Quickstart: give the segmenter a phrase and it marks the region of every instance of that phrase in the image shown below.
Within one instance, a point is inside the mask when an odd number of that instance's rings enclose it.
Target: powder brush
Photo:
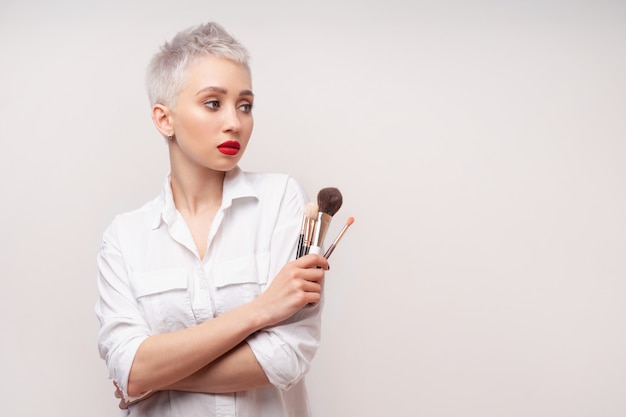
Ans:
[[[336,187],[329,187],[319,190],[317,198],[319,211],[318,212],[310,248],[308,253],[321,254],[323,244],[326,233],[330,225],[332,218],[338,211],[341,207],[343,200],[341,192]]]

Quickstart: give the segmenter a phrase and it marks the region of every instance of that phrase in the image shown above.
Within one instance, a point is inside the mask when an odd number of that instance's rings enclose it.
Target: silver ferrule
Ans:
[[[331,222],[332,218],[329,214],[323,212],[319,212],[316,221],[312,239],[311,246],[315,246],[321,248],[323,247],[325,236]]]

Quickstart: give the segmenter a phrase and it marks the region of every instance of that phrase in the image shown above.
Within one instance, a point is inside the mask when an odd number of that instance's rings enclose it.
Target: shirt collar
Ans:
[[[237,166],[226,173],[223,184],[222,209],[226,209],[232,205],[234,200],[249,197],[258,199],[258,195],[246,174]],[[162,223],[171,224],[176,217],[176,208],[174,204],[171,186],[171,174],[168,174],[166,179],[163,184],[161,192],[150,224],[152,229],[157,229]]]
[[[150,225],[153,230],[158,228],[161,224],[163,222],[167,224],[171,224],[176,216],[176,209],[173,200],[173,196],[171,186],[171,174],[168,174],[162,186],[160,195],[157,199],[155,205],[152,219]]]
[[[224,181],[222,203],[222,208],[225,209],[229,207],[233,204],[233,201],[237,199],[250,197],[258,199],[258,195],[246,174],[237,166],[235,168],[227,172]]]

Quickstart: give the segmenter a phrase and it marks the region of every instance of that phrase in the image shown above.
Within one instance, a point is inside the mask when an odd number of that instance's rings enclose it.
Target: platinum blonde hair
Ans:
[[[158,52],[152,58],[148,67],[146,85],[150,105],[161,104],[173,109],[176,103],[178,95],[186,79],[186,69],[199,58],[209,55],[229,59],[242,65],[250,75],[249,54],[247,50],[239,41],[234,38],[220,25],[214,22],[209,22],[182,31],[176,34],[172,40],[163,44]]]

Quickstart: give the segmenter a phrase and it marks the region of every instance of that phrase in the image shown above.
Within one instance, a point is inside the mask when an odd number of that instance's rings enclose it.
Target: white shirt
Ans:
[[[174,205],[169,177],[165,182],[160,196],[139,209],[116,217],[105,232],[98,258],[98,298],[95,310],[101,325],[98,343],[100,355],[106,362],[111,377],[126,396],[129,372],[139,345],[151,335],[190,327],[211,319],[253,299],[266,289],[284,264],[294,259],[303,209],[306,202],[305,194],[295,180],[287,175],[248,173],[236,168],[227,173],[224,181],[222,205],[216,215],[209,232],[207,252],[201,262],[189,229]],[[162,391],[129,407],[128,416],[181,417],[232,416],[308,417],[310,412],[303,378],[320,343],[321,305],[303,309],[287,321],[252,335],[246,340],[272,385],[258,389],[230,394],[210,394]]]

